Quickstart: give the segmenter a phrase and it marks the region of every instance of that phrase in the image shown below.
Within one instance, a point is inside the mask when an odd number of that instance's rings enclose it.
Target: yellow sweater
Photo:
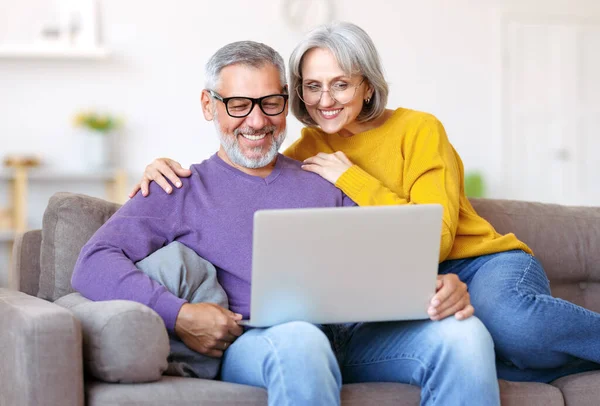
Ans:
[[[284,154],[301,161],[320,152],[329,153],[343,151],[354,164],[337,180],[336,185],[360,206],[410,204],[439,203],[444,207],[441,240],[440,261],[471,257],[517,249],[531,253],[530,249],[513,234],[499,235],[490,224],[475,212],[464,192],[464,173],[462,161],[450,143],[442,125],[434,116],[421,112],[399,108],[384,124],[377,128],[348,137],[342,137],[337,134],[327,134],[317,128],[304,128],[300,139],[287,149]]]

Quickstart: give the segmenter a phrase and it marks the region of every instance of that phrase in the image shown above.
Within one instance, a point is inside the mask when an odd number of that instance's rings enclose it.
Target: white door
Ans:
[[[524,17],[514,17],[506,20],[503,33],[505,47],[504,70],[504,115],[506,194],[507,198],[565,204],[600,205],[600,23],[568,18],[539,19],[532,21]]]

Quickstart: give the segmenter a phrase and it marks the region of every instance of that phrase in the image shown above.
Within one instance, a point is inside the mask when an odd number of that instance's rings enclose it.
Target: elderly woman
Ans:
[[[548,280],[542,267],[529,248],[512,234],[501,235],[487,222],[476,213],[465,195],[463,165],[459,156],[449,141],[442,125],[433,115],[403,108],[386,109],[388,89],[374,44],[365,32],[354,24],[340,23],[320,27],[310,33],[297,45],[290,58],[290,102],[293,114],[307,126],[300,137],[284,154],[304,162],[303,168],[319,175],[335,185],[361,206],[373,205],[438,203],[444,207],[439,274],[456,274],[468,287],[478,317],[494,339],[498,377],[511,380],[549,381],[566,374],[600,368],[600,315],[560,299],[551,296]],[[397,347],[395,362],[405,363],[404,368],[412,372],[399,379],[396,370],[376,366],[380,353],[348,353],[343,368],[345,381],[365,380],[368,360],[381,380],[400,381],[423,385],[428,369],[427,364],[438,362],[435,357],[425,361],[417,349],[428,344],[404,343]],[[140,189],[146,196],[149,181],[156,180],[168,193],[171,188],[162,175],[178,186],[179,176],[189,176],[189,172],[170,159],[158,159],[148,166],[140,184],[134,188],[132,195]],[[354,330],[349,343],[384,333],[369,325]],[[430,310],[431,320],[441,320],[461,309],[433,305]],[[479,371],[472,371],[473,384],[481,383]],[[453,399],[438,399],[441,403],[454,404]],[[435,397],[437,388],[433,385],[430,395]],[[492,404],[473,400],[474,404]]]

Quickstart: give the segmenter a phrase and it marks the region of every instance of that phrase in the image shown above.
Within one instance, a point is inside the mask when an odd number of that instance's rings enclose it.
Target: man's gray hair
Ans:
[[[222,69],[228,66],[237,64],[256,68],[260,68],[268,64],[275,66],[278,70],[280,75],[280,80],[282,89],[287,83],[286,80],[285,65],[283,59],[279,53],[269,46],[265,44],[252,41],[240,41],[225,45],[221,48],[210,58],[205,67],[206,80],[205,85],[206,89],[217,90],[220,83],[220,74]]]
[[[340,67],[347,75],[358,74],[363,75],[374,90],[373,95],[369,103],[364,103],[363,108],[357,118],[360,123],[372,120],[380,116],[385,111],[389,92],[388,84],[385,80],[382,66],[379,55],[372,40],[364,30],[353,24],[345,22],[338,22],[320,26],[311,31],[296,47],[292,53],[289,60],[290,78],[290,104],[292,112],[297,119],[306,125],[315,126],[315,122],[308,113],[305,105],[296,93],[296,88],[303,83],[301,69],[304,55],[313,48],[322,48],[330,50],[336,59]]]

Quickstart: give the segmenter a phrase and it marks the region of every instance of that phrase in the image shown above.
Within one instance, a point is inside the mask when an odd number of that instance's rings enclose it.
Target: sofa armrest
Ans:
[[[70,311],[54,304],[21,292],[0,288],[0,366],[0,405],[19,405],[23,406],[50,405],[80,406],[84,404],[82,345],[81,329],[79,323]]]
[[[163,321],[157,313],[143,304],[127,300],[90,301],[78,293],[73,293],[58,299],[55,303],[67,309],[80,321],[83,338],[83,358],[86,371],[95,378],[107,382],[138,383],[158,381],[167,369],[170,346],[168,333]]]

